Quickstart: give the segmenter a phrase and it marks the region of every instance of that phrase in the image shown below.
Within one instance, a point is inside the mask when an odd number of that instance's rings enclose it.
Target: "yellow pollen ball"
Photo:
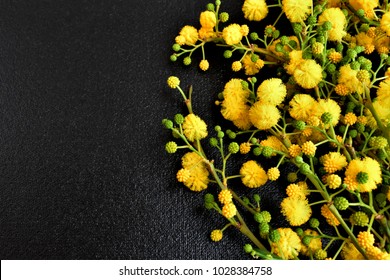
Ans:
[[[236,206],[232,203],[227,203],[229,204],[225,204],[222,208],[222,214],[224,217],[229,219],[234,217],[237,213],[237,211]]]
[[[240,153],[243,154],[248,154],[250,152],[251,148],[251,144],[247,142],[243,142],[245,143],[241,143],[240,146]]]
[[[302,152],[306,155],[312,157],[314,156],[316,151],[316,147],[312,141],[306,141],[306,142],[302,144]]]
[[[215,242],[217,242],[221,240],[222,240],[223,236],[223,232],[221,230],[217,229],[216,229],[212,231],[210,235],[211,240]]]
[[[226,189],[222,190],[218,195],[218,200],[223,204],[227,204],[232,202],[232,194],[230,190]]]
[[[362,231],[358,233],[357,239],[359,244],[365,249],[374,245],[375,239],[373,234],[367,231]]]
[[[301,154],[301,148],[300,146],[296,144],[293,144],[289,147],[288,152],[291,158],[295,158],[297,156]]]
[[[265,0],[245,0],[242,9],[245,18],[251,21],[260,21],[266,17],[268,13],[268,8],[267,4]]]
[[[278,168],[277,167],[273,167],[271,168],[267,171],[267,175],[269,179],[270,180],[274,181],[278,179],[280,176],[280,172]]]
[[[180,169],[177,173],[176,177],[177,177],[178,182],[183,182],[187,181],[190,177],[190,171],[187,169],[184,168]]]

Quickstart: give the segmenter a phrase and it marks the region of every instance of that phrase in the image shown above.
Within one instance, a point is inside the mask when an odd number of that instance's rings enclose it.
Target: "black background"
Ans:
[[[168,131],[163,129],[160,120],[185,110],[178,93],[166,87],[166,79],[171,75],[179,75],[184,89],[194,84],[194,110],[212,125],[221,121],[219,114],[210,114],[214,100],[232,74],[222,54],[211,47],[205,50],[212,68],[205,74],[198,71],[199,53],[194,56],[194,65],[188,67],[168,61],[174,39],[182,26],[189,24],[199,27],[198,17],[208,1],[162,1],[100,0],[4,1],[0,3],[0,258],[6,259],[246,259],[241,247],[248,241],[233,229],[228,229],[222,242],[212,243],[209,239],[210,230],[224,226],[223,218],[203,208],[203,195],[192,193],[175,181],[175,174],[180,165],[180,154],[169,155],[164,152],[164,144],[171,139]],[[232,21],[241,21],[240,1],[225,0],[221,9],[228,12]]]

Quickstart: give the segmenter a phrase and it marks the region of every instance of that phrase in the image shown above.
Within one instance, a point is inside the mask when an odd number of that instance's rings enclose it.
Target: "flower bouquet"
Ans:
[[[232,77],[215,97],[216,108],[227,122],[210,129],[192,102],[192,87],[187,91],[182,90],[179,77],[172,76],[167,79],[168,86],[180,93],[188,110],[162,122],[165,127],[172,132],[173,139],[164,147],[169,154],[184,150],[176,179],[190,190],[204,195],[204,206],[220,215],[227,223],[223,228],[211,230],[210,239],[219,242],[228,229],[235,228],[249,239],[243,250],[254,258],[269,259],[365,259],[390,260],[390,61],[390,8],[387,0],[331,0],[327,1],[297,0],[246,0],[242,2],[242,10],[246,23],[230,22],[228,12],[223,10],[223,2],[217,0],[200,11],[199,24],[184,26],[175,39],[171,60],[191,65],[194,52],[201,52],[202,58],[199,62],[200,71],[207,71],[210,66],[206,54],[206,45],[213,44],[223,59],[230,60]],[[284,219],[283,227],[274,222],[274,215],[261,202],[268,194],[260,190],[272,181],[283,190],[283,198],[272,206]],[[236,173],[231,173],[227,165],[239,165]]]

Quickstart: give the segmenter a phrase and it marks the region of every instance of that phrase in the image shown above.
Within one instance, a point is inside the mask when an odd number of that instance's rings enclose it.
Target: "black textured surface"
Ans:
[[[179,164],[179,155],[168,156],[164,151],[164,143],[170,139],[169,133],[162,128],[161,119],[185,110],[178,94],[166,87],[166,78],[171,75],[179,75],[183,85],[195,84],[194,102],[196,111],[212,123],[220,118],[209,113],[215,98],[231,74],[230,70],[212,66],[223,57],[210,51],[211,69],[207,75],[200,73],[195,65],[186,70],[180,63],[172,64],[169,60],[173,39],[184,24],[198,25],[198,16],[208,1],[185,1],[71,0],[42,1],[19,0],[15,1],[0,1],[0,255],[1,259],[233,259],[246,258],[241,247],[247,241],[233,229],[227,231],[227,236],[218,245],[209,241],[209,232],[216,227],[223,226],[223,220],[214,213],[204,210],[202,195],[195,195],[176,183],[174,177]],[[239,1],[226,1],[225,8],[234,20],[240,18]]]

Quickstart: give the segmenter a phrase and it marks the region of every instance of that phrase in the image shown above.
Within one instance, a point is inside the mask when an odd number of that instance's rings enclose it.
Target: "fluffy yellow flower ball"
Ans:
[[[242,181],[244,185],[250,188],[255,188],[259,187],[263,185],[267,182],[268,178],[266,173],[264,169],[257,162],[253,160],[251,160],[244,163],[240,170],[240,174],[242,177]]]
[[[316,115],[320,118],[325,113],[330,113],[332,117],[332,122],[331,122],[333,126],[336,126],[339,121],[341,112],[341,109],[337,102],[332,99],[320,99],[318,102],[318,106],[316,111]]]
[[[222,34],[222,36],[226,44],[231,45],[237,44],[241,41],[243,36],[241,30],[241,26],[237,24],[233,23],[223,29]]]
[[[347,34],[345,30],[347,26],[347,22],[346,18],[344,14],[340,8],[330,8],[326,10],[319,16],[318,20],[318,24],[322,24],[327,21],[331,22],[332,26],[332,27],[328,32],[328,39],[331,41],[341,41],[343,37]]]
[[[282,3],[282,8],[290,22],[296,22],[300,23],[307,19],[307,18],[311,12],[312,4],[313,6],[313,1],[311,0],[283,0]]]
[[[276,125],[281,117],[280,111],[274,106],[272,105],[266,104],[262,104],[262,103],[258,101],[250,108],[249,113],[249,118],[252,124],[256,127],[261,130],[265,130],[270,128]]]
[[[204,138],[208,135],[206,123],[199,117],[194,114],[191,113],[186,116],[184,120],[183,127],[183,131],[188,140],[192,142],[192,141],[199,140]]]
[[[324,155],[320,158],[320,162],[323,164],[324,170],[328,173],[334,173],[337,171],[341,170],[348,165],[347,160],[345,156],[338,152],[331,152],[329,153]]]
[[[198,32],[196,28],[192,26],[186,25],[181,30],[179,34],[180,34],[180,36],[184,38],[184,41],[181,42],[184,44],[189,45],[193,45],[197,42],[198,38]],[[181,43],[179,42],[178,42],[179,44]]]
[[[299,226],[307,222],[309,219],[312,213],[312,211],[310,207],[307,199],[303,199],[297,196],[291,196],[293,197],[288,197],[284,199],[281,203],[281,213],[284,215],[291,226]]]
[[[284,99],[287,93],[286,86],[284,85],[282,80],[278,78],[273,78],[265,80],[260,84],[260,85],[257,90],[257,97],[260,102],[276,106],[283,102]]]
[[[347,189],[351,191],[368,192],[372,190],[377,188],[377,184],[382,183],[382,175],[381,168],[379,164],[376,160],[369,157],[366,157],[362,159],[353,159],[348,165],[345,172],[345,176],[344,181],[347,185]]]
[[[189,171],[189,174],[180,174],[180,176],[183,181],[184,185],[190,189],[190,190],[198,192],[203,190],[207,188],[209,180],[208,178],[209,174],[207,167],[203,160],[197,153],[193,152],[187,152],[182,158],[182,162],[183,170]]]
[[[306,121],[313,115],[314,111],[314,110],[318,104],[314,98],[307,94],[296,94],[289,103],[290,108],[289,109],[290,116],[297,120],[301,120]]]
[[[221,240],[222,240],[223,236],[223,234],[222,230],[216,229],[211,232],[210,237],[212,241],[217,242]]]
[[[216,17],[214,12],[210,11],[205,11],[200,14],[200,23],[203,28],[208,29],[213,29],[216,25]]]
[[[293,76],[295,80],[302,88],[307,89],[311,89],[315,87],[321,82],[322,78],[322,68],[315,60],[309,59],[304,59],[306,60],[302,60],[293,73]]]
[[[245,0],[242,9],[245,18],[251,21],[259,21],[263,19],[267,16],[268,12],[268,8],[267,4],[265,0]]]
[[[277,243],[273,243],[271,244],[272,248],[277,255],[284,258],[285,259],[293,259],[297,256],[298,256],[302,246],[301,240],[296,232],[295,232],[290,228],[279,228],[277,229],[280,235],[280,239]]]

